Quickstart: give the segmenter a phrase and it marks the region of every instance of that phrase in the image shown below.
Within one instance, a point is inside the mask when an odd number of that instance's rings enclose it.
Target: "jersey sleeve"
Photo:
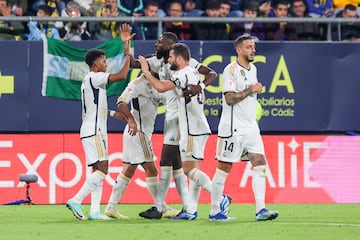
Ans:
[[[95,88],[103,88],[105,89],[108,83],[108,78],[109,80],[110,73],[102,72],[98,72],[94,74],[91,79],[91,85],[92,83]]]
[[[180,78],[181,79],[179,75],[177,74],[173,74],[175,75],[172,75],[170,80],[177,88],[181,88],[181,82]]]
[[[191,58],[189,62],[189,65],[197,70],[199,70],[199,68],[203,65],[196,60],[197,59]]]
[[[229,92],[235,92],[236,90],[236,86],[234,69],[234,65],[233,64],[229,64],[224,70],[223,75],[222,81],[223,80],[222,92],[224,93]]]
[[[142,76],[130,82],[123,92],[118,98],[116,104],[119,104],[120,102],[124,102],[127,104],[129,104],[132,99],[138,97],[141,90],[141,88],[146,80],[145,79],[142,74]]]

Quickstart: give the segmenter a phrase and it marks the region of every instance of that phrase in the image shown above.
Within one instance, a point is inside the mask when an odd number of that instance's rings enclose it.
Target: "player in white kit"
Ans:
[[[154,162],[154,158],[151,141],[151,138],[157,113],[157,109],[161,96],[149,83],[142,74],[140,77],[130,82],[117,101],[117,105],[120,112],[125,114],[128,119],[128,123],[125,128],[123,136],[123,167],[121,172],[118,176],[113,187],[111,195],[106,208],[104,214],[110,217],[120,219],[126,219],[127,217],[119,213],[116,206],[125,191],[139,164],[144,168],[146,175],[146,182],[150,193],[155,201],[158,187],[158,173]],[[131,114],[128,108],[128,103],[131,103]],[[161,212],[156,218],[162,218]],[[135,137],[132,133],[136,133]]]
[[[200,170],[200,162],[204,157],[204,150],[207,138],[211,133],[206,117],[203,111],[203,99],[202,94],[198,94],[189,98],[183,97],[183,91],[187,89],[188,84],[198,85],[201,81],[199,73],[196,69],[189,66],[190,56],[190,52],[188,48],[185,44],[177,43],[171,46],[169,54],[169,59],[172,69],[177,70],[171,77],[171,80],[161,81],[151,75],[148,64],[145,58],[139,57],[143,73],[156,90],[160,92],[173,91],[176,97],[175,101],[177,105],[172,107],[177,108],[178,113],[177,118],[179,122],[180,140],[179,142],[182,162],[186,175],[197,184],[210,192],[211,190],[211,182],[207,175]],[[197,219],[197,204],[191,202],[195,199],[191,197],[188,206],[184,201],[183,211],[177,216],[172,219],[176,220],[193,220]],[[227,205],[231,204],[227,198]]]
[[[107,102],[106,87],[109,83],[125,80],[127,76],[130,64],[130,41],[135,34],[130,35],[130,26],[127,24],[122,24],[119,29],[122,41],[124,45],[124,55],[125,59],[122,69],[117,73],[111,74],[106,72],[107,67],[105,51],[97,49],[91,49],[86,53],[85,60],[91,70],[85,77],[81,86],[82,102],[82,123],[80,131],[80,135],[85,154],[87,165],[93,168],[93,173],[87,179],[79,191],[75,196],[67,201],[66,205],[72,212],[77,219],[85,220],[86,218],[82,211],[81,203],[86,196],[91,192],[91,205],[88,220],[106,220],[110,218],[101,213],[100,208],[100,204],[102,193],[102,186],[103,180],[108,172],[108,150],[107,127],[108,106]]]
[[[187,201],[188,197],[187,180],[183,170],[179,149],[179,125],[177,103],[177,94],[173,90],[165,92],[163,101],[166,106],[164,129],[164,141],[160,164],[161,169],[158,196],[159,198],[155,207],[153,207],[139,214],[141,216],[145,218],[156,218],[161,211],[164,217],[172,217],[174,211],[164,210],[160,203],[164,201],[171,181],[172,175],[174,176],[176,186],[183,203]],[[170,65],[168,62],[169,50],[172,45],[178,42],[177,36],[170,32],[164,32],[156,43],[156,56],[151,56],[146,58],[150,67],[151,71],[157,73],[160,80],[169,80],[174,71],[170,69]],[[194,96],[203,91],[203,89],[213,81],[217,76],[216,72],[191,58],[189,64],[205,76],[204,81],[197,84],[189,84],[187,89],[183,93],[184,96],[189,97]],[[197,199],[199,198],[200,188],[192,179],[190,182],[190,193],[193,203],[197,203]],[[131,62],[131,67],[140,67],[140,63],[136,60]]]
[[[214,221],[224,221],[233,220],[234,218],[228,216],[228,211],[221,211],[221,204],[222,196],[226,179],[232,168],[233,163],[239,162],[243,151],[245,150],[253,168],[252,186],[255,198],[256,206],[256,212],[255,219],[258,221],[270,220],[274,219],[278,216],[278,212],[269,210],[265,206],[266,173],[266,162],[264,154],[264,148],[258,125],[256,119],[256,110],[257,94],[261,93],[262,89],[262,84],[257,81],[257,70],[255,65],[251,63],[254,59],[255,53],[255,41],[250,35],[242,35],[235,40],[234,45],[237,55],[237,60],[227,65],[223,72],[223,83],[222,88],[223,97],[222,112],[218,128],[218,135],[216,157],[218,161],[217,168],[212,180],[211,211],[210,210],[209,220]]]

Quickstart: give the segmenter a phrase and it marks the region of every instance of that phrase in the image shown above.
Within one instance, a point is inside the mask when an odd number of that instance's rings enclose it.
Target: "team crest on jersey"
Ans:
[[[240,74],[244,77],[245,76],[245,72],[242,68],[240,71]]]
[[[227,157],[227,152],[225,150],[222,155],[222,157]]]
[[[130,87],[127,88],[127,93],[129,93],[129,94],[134,91],[134,89]]]

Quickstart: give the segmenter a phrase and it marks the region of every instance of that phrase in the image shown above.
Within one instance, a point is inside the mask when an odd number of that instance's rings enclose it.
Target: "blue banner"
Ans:
[[[360,97],[355,91],[360,88],[360,69],[357,62],[360,57],[360,45],[352,43],[279,43],[259,42],[257,46],[257,51],[255,61],[258,71],[258,79],[264,86],[264,93],[257,96],[263,107],[263,117],[260,123],[262,131],[290,132],[315,131],[319,132],[340,131],[360,131],[360,117],[358,104]],[[41,96],[42,73],[42,42],[5,42],[0,43],[0,132],[78,132],[81,122],[81,106],[79,101],[66,100]],[[188,44],[192,52],[192,56],[212,68],[218,73],[218,77],[211,86],[206,87],[206,104],[205,111],[213,132],[216,133],[221,109],[221,89],[222,71],[229,62],[236,60],[236,53],[233,46],[233,42],[191,41]],[[155,52],[154,41],[137,41],[135,45],[135,56],[151,54]],[[125,124],[113,119],[109,119],[109,131],[121,132]],[[96,41],[72,42],[75,46],[87,48],[96,46],[100,43]],[[163,114],[159,114],[155,128],[155,132],[161,132],[163,128]],[[116,97],[109,97],[109,109],[116,109]],[[132,71],[133,79],[140,71]]]

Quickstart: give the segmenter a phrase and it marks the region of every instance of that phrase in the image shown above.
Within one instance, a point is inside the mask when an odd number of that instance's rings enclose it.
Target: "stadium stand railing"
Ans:
[[[341,39],[336,40],[332,39],[331,34],[331,28],[332,24],[337,24],[339,33],[341,30],[341,24],[351,22],[355,23],[360,24],[360,18],[355,19],[353,18],[297,18],[293,17],[289,18],[248,18],[228,17],[224,18],[214,17],[159,17],[154,18],[144,17],[101,17],[101,18],[89,16],[85,16],[81,17],[71,17],[72,21],[85,21],[89,22],[92,21],[96,22],[111,21],[118,21],[132,23],[137,22],[141,23],[146,22],[158,22],[158,36],[163,32],[163,24],[166,22],[193,22],[191,23],[200,22],[232,23],[235,22],[259,22],[263,23],[280,22],[301,23],[305,22],[314,23],[328,24],[326,36],[327,41],[341,41]],[[19,21],[23,22],[36,21],[67,21],[70,19],[67,17],[46,17],[24,16],[16,16],[6,17],[0,16],[0,21]]]

